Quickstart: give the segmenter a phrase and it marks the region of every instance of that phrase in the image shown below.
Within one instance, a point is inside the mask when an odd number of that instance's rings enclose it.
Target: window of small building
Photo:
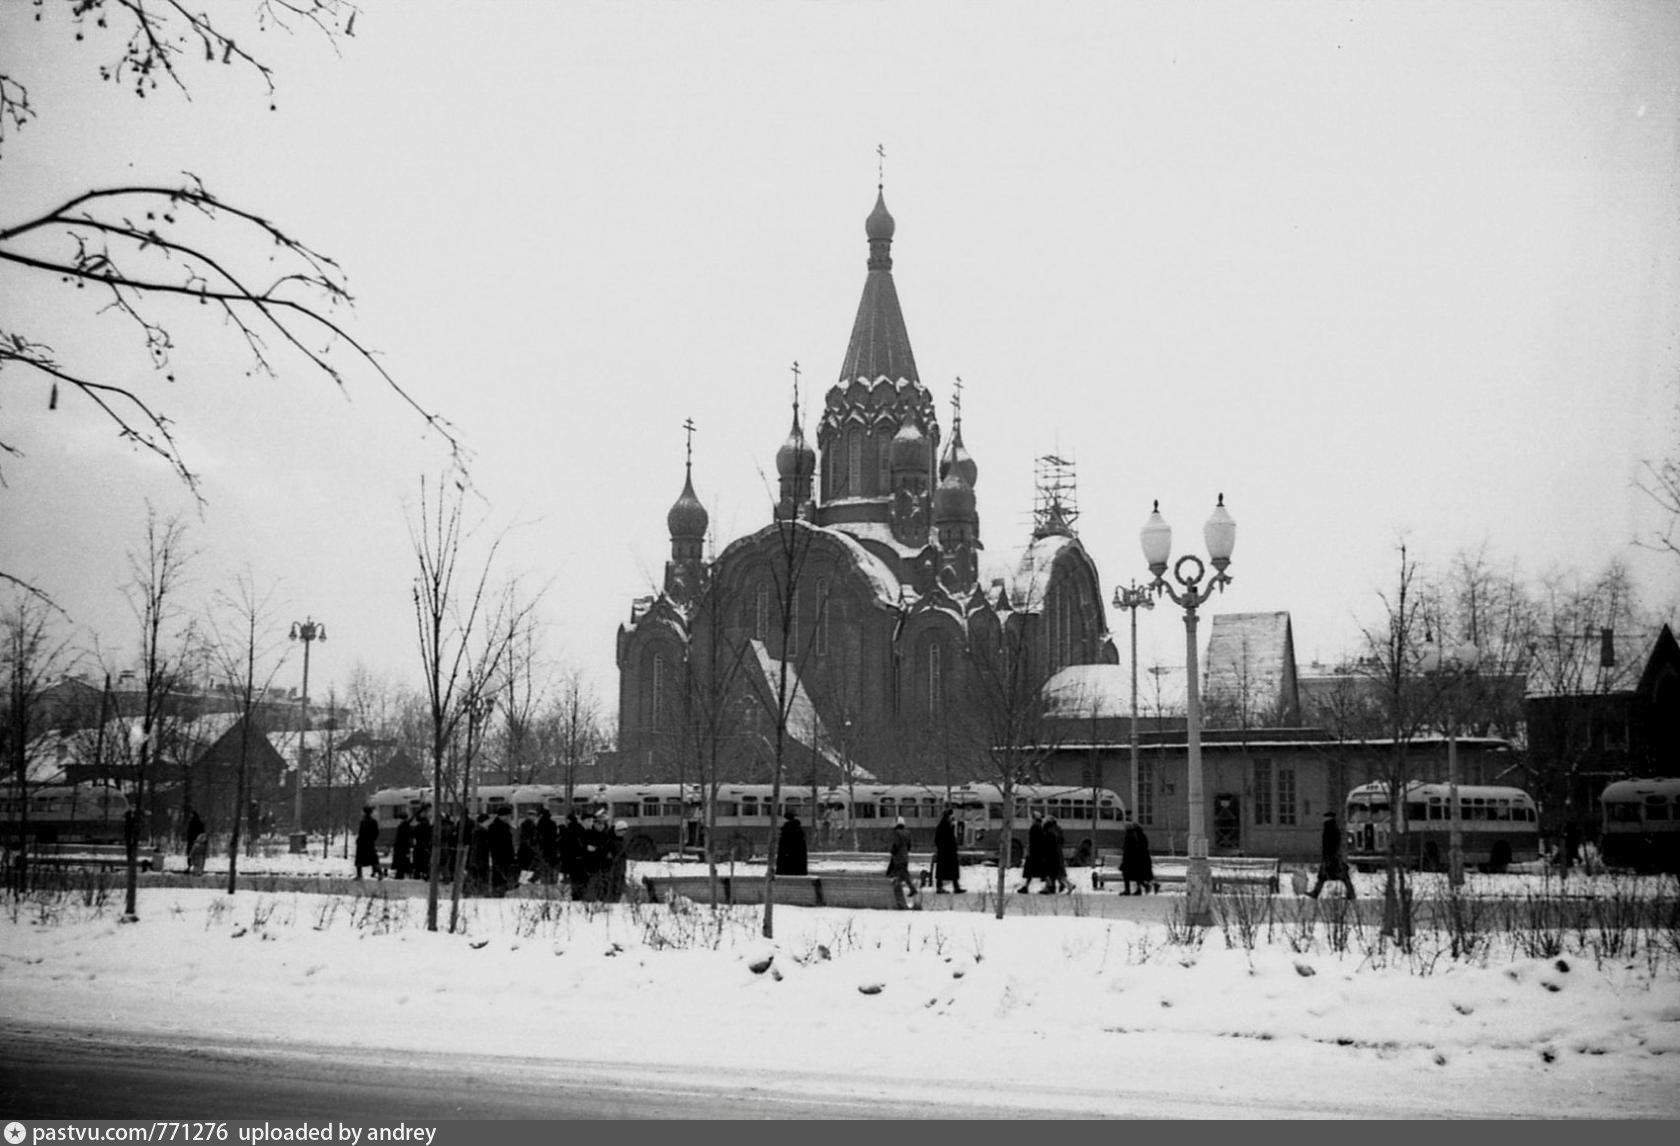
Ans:
[[[1252,763],[1254,822],[1257,826],[1272,824],[1274,820],[1273,805],[1273,769],[1271,759],[1255,759]]]

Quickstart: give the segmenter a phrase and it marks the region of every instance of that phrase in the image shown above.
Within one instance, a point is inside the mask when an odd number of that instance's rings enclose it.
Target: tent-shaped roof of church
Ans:
[[[1286,612],[1214,614],[1206,657],[1206,701],[1209,706],[1227,706],[1253,716],[1290,716],[1299,711],[1290,615]]]
[[[879,193],[877,203],[866,224],[870,253],[867,276],[851,336],[839,374],[841,383],[857,378],[920,381],[891,272],[890,247],[895,226],[884,204],[884,193]]]

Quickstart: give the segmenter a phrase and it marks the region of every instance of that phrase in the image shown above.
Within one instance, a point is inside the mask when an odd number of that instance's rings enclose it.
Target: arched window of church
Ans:
[[[863,431],[855,426],[847,433],[847,493],[852,496],[860,496],[864,495],[863,476]]]
[[[761,582],[756,588],[754,631],[755,637],[760,640],[766,639],[769,629],[769,590],[767,585]]]
[[[668,685],[667,678],[667,661],[664,655],[656,653],[653,662],[650,719],[649,727],[656,731],[663,727],[667,701],[666,693]]]
[[[796,587],[792,592],[786,630],[786,647],[783,651],[783,657],[792,658],[796,663],[801,659],[800,630],[799,591]]]
[[[891,438],[885,435],[885,426],[875,436],[877,458],[875,494],[879,495],[891,493],[893,489],[891,471]]]
[[[927,678],[926,685],[927,703],[926,716],[931,720],[936,720],[943,708],[943,681],[942,650],[938,642],[929,644],[927,655]]]
[[[816,578],[816,613],[814,622],[813,645],[813,653],[818,657],[826,656],[828,652],[828,607],[829,583],[827,578]]]

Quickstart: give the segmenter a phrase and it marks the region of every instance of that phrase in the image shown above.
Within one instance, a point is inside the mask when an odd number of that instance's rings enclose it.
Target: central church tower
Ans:
[[[919,378],[892,274],[891,246],[896,226],[879,187],[877,201],[865,224],[869,250],[866,281],[838,380],[828,393],[817,433],[821,465],[817,524],[839,528],[864,540],[885,544],[903,554],[921,550],[931,542],[933,495],[940,433],[931,396]]]

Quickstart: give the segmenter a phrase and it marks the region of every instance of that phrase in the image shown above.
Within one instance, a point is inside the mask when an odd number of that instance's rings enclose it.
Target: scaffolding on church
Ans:
[[[1058,534],[1076,536],[1074,525],[1078,518],[1076,467],[1073,461],[1054,454],[1046,454],[1035,459],[1034,537],[1038,538]]]

